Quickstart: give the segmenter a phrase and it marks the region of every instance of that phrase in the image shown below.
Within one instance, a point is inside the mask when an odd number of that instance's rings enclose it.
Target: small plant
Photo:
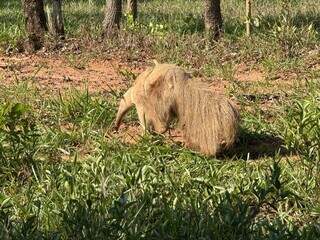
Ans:
[[[302,46],[306,46],[310,42],[316,41],[317,37],[317,32],[314,28],[312,23],[308,26],[302,28],[298,28],[297,26],[293,24],[291,20],[284,16],[282,16],[282,20],[279,24],[275,25],[272,32],[273,36],[277,41],[280,46],[285,57],[294,57],[298,56],[301,52]]]
[[[155,35],[159,37],[163,37],[165,32],[165,26],[162,24],[161,24],[150,22],[148,26],[149,32],[153,35]]]
[[[20,103],[3,105],[0,110],[0,174],[3,177],[11,175],[12,173],[16,176],[20,174],[27,174],[35,164],[35,155],[37,151],[39,142],[39,133],[35,121],[30,112],[28,106]]]
[[[125,25],[124,30],[135,30],[137,25],[133,18],[133,15],[128,13],[125,13],[124,16],[126,20],[126,24]]]
[[[294,100],[292,106],[288,107],[287,112],[285,116],[282,120],[284,130],[282,135],[287,147],[301,154],[307,158],[313,161],[320,162],[320,95],[319,88],[318,84],[311,84],[309,88],[309,92],[305,98],[301,98]]]

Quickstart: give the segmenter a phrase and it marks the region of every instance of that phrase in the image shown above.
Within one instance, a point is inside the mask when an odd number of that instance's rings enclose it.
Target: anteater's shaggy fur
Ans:
[[[214,155],[232,146],[236,139],[238,131],[239,119],[239,114],[237,109],[230,100],[223,96],[210,91],[207,85],[191,78],[189,74],[181,68],[175,65],[156,63],[154,67],[148,69],[138,76],[134,84],[125,94],[121,101],[116,119],[116,127],[118,128],[125,113],[134,105],[136,106],[140,123],[145,128],[153,130],[159,133],[165,132],[168,128],[170,123],[174,118],[178,118],[178,126],[182,131],[187,146],[204,154],[209,155]]]

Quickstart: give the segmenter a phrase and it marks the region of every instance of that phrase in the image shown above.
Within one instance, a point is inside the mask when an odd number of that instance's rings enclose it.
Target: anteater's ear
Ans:
[[[161,84],[163,82],[164,76],[162,75],[153,75],[153,76],[151,75],[147,80],[145,83],[145,89],[146,93],[150,92],[151,91]]]
[[[145,87],[146,92],[150,92],[149,91],[162,86],[164,87],[164,84],[170,88],[168,89],[173,89],[174,85],[174,79],[176,78],[176,74],[174,70],[170,69],[169,70],[165,69],[164,69],[160,72],[159,70],[157,73],[155,72],[149,76],[146,82],[145,83],[146,89]]]

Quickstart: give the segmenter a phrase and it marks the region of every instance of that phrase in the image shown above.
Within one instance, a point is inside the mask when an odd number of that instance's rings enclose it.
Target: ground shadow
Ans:
[[[8,14],[3,14],[5,15],[0,15],[0,22],[3,23],[8,24],[10,26],[12,24],[17,24],[21,22],[21,19],[19,19],[19,16],[15,16]]]
[[[257,219],[256,216],[263,213],[262,215],[273,214],[274,210],[270,211],[266,208],[261,208],[258,203],[253,203],[251,198],[244,198],[239,194],[232,194],[226,193],[220,195],[219,201],[213,209],[211,204],[207,201],[188,207],[178,201],[173,208],[171,201],[164,201],[161,193],[156,194],[149,191],[146,191],[137,197],[137,201],[127,202],[114,199],[113,204],[108,204],[104,198],[71,200],[60,215],[61,219],[55,231],[55,236],[64,236],[68,239],[113,239],[212,239],[213,235],[217,239],[269,239],[274,234],[280,239],[285,239],[288,235],[295,239],[318,239],[320,234],[316,227],[316,222],[311,221],[303,226],[303,231],[297,231],[298,226],[294,225],[289,227],[285,222],[268,220],[264,218]],[[30,236],[39,236],[46,237],[51,239],[54,235],[38,231],[34,231]],[[268,227],[269,231],[260,231]],[[158,204],[150,204],[155,201]],[[27,234],[21,234],[21,238]],[[251,226],[256,226],[255,230]],[[36,225],[34,228],[38,230]]]
[[[106,3],[106,0],[90,0],[91,4],[99,7],[105,7]],[[72,0],[64,0],[64,2],[69,2],[73,3],[79,1],[77,2],[82,2],[86,4],[88,3],[88,1],[89,0],[76,0],[78,1]]]
[[[311,23],[312,24],[316,31],[320,32],[320,12],[316,13],[317,12],[309,12],[305,13],[299,13],[292,15],[294,16],[289,16],[289,23],[299,28],[304,27],[309,27]],[[261,20],[261,27],[264,29],[269,29],[273,26],[278,23],[282,23],[284,18],[280,15],[266,15],[268,16],[264,16]]]
[[[182,34],[192,34],[205,31],[204,30],[203,16],[200,14],[183,12],[174,14],[170,13],[162,12],[156,9],[147,12],[139,11],[138,22],[146,24],[152,23],[157,24],[163,24],[167,30]],[[309,12],[299,13],[293,13],[289,18],[292,25],[299,28],[304,27],[308,27],[312,23],[316,31],[320,32],[320,12],[310,11]],[[93,25],[98,23],[102,23],[103,16],[103,12],[97,12],[92,14],[85,12],[71,12],[65,15],[65,25],[77,28],[79,21],[87,24],[89,18]],[[230,18],[224,18],[224,32],[231,36],[237,36],[242,35],[245,31],[245,27],[240,19]],[[274,25],[281,24],[283,20],[281,15],[265,15],[260,18],[260,24],[259,28],[256,28],[256,31],[263,32],[272,29]],[[5,1],[0,1],[0,8],[9,9],[21,9],[21,2],[17,0],[13,0],[9,2]],[[17,18],[8,14],[4,13],[0,17],[0,22],[16,23]],[[92,0],[94,5],[102,9],[105,7],[105,0]],[[66,6],[72,0],[67,0],[63,2]]]
[[[143,23],[147,23],[152,22],[159,24],[163,24],[168,30],[173,31],[177,33],[184,34],[192,34],[197,33],[205,31],[204,30],[203,16],[196,14],[182,14],[174,15],[167,13],[156,11],[146,12],[148,13],[142,12],[139,13],[139,22]],[[312,23],[316,31],[320,32],[320,13],[310,12],[305,13],[297,13],[291,16],[289,20],[290,20],[292,25],[298,27],[296,28],[309,27]],[[245,26],[240,19],[237,20],[233,19],[229,19],[225,18],[223,23],[224,27],[224,32],[229,35],[235,36],[239,36],[245,32]],[[274,26],[283,22],[282,15],[265,15],[260,20],[260,25],[257,31],[262,32],[270,30]]]
[[[21,7],[22,5],[20,0],[11,0],[9,1],[0,1],[0,7],[3,11],[4,8],[15,9],[19,9],[23,8]]]
[[[258,133],[250,131],[246,129],[241,129],[238,141],[235,144],[235,146],[224,154],[225,157],[229,157],[239,159],[252,160],[256,160],[261,158],[268,157],[285,156],[290,154],[290,151],[284,148],[284,144],[283,140],[279,137],[271,134],[265,133]]]
[[[138,19],[140,23],[147,24],[151,23],[156,24],[162,24],[165,28],[165,29],[176,33],[183,34],[191,34],[204,31],[204,23],[202,18],[200,15],[192,14],[193,13],[185,14],[178,14],[174,15],[167,13],[161,12],[154,10],[156,11],[145,13],[146,12],[141,12],[139,13],[139,17]]]
[[[21,23],[22,17],[22,8],[21,1],[17,0],[12,0],[10,1],[0,1],[0,25],[4,23],[6,25],[9,27],[16,25],[20,23]],[[20,14],[14,14],[18,11],[16,10],[20,11]]]

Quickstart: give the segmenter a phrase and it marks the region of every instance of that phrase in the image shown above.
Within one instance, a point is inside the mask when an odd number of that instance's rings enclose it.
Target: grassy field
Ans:
[[[53,96],[38,89],[33,76],[21,79],[18,75],[15,83],[6,84],[0,73],[0,239],[238,239],[320,239],[320,66],[320,11],[318,0],[275,1],[254,1],[253,11],[255,25],[251,38],[246,38],[244,30],[244,3],[239,0],[222,1],[225,33],[221,42],[209,44],[204,35],[201,17],[202,1],[178,0],[141,0],[138,24],[134,24],[127,18],[123,19],[123,30],[118,39],[101,42],[100,37],[105,0],[64,0],[67,41],[78,44],[81,54],[53,50],[56,43],[48,40],[48,50],[74,60],[76,68],[88,59],[117,57],[129,63],[155,58],[160,61],[177,63],[192,71],[194,75],[208,81],[216,79],[227,84],[226,93],[237,100],[241,108],[242,121],[240,138],[232,151],[216,158],[204,157],[176,143],[169,142],[162,136],[148,134],[138,139],[136,144],[126,144],[112,134],[112,124],[121,92],[111,93],[94,93],[83,90],[69,90]],[[20,38],[25,35],[19,0],[0,1],[0,37],[1,55],[21,56],[17,53]],[[240,81],[238,74],[239,66],[263,72],[263,81]],[[136,113],[132,111],[126,122],[137,122]],[[130,80],[132,73],[125,70],[122,74]]]

